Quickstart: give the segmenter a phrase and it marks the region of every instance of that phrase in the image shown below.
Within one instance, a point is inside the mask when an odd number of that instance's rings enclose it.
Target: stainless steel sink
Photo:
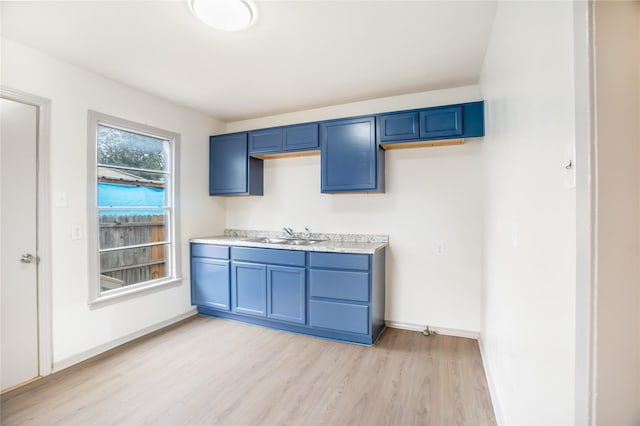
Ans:
[[[250,238],[244,239],[244,241],[251,242],[261,243],[266,244],[275,244],[298,245],[313,245],[326,240],[302,239],[276,238],[268,237],[261,237],[259,238]]]
[[[289,241],[284,244],[299,245],[311,245],[319,243],[324,241],[326,240],[318,240],[308,239],[310,240],[302,239],[293,239],[291,240],[287,240]]]
[[[279,238],[274,238],[262,237],[260,238],[250,238],[244,239],[244,241],[251,242],[261,243],[274,244],[284,244],[289,239]]]

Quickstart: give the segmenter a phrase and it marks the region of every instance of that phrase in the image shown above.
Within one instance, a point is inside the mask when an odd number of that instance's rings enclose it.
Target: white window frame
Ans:
[[[88,185],[88,217],[87,236],[89,252],[89,298],[88,303],[91,305],[128,297],[143,292],[181,282],[180,247],[180,235],[178,227],[179,206],[177,193],[178,183],[178,160],[180,135],[172,132],[90,110],[88,114],[88,171],[87,175]],[[169,208],[166,252],[168,273],[166,277],[142,282],[111,290],[102,293],[100,286],[99,217],[97,191],[97,172],[98,168],[97,155],[97,131],[99,125],[125,130],[167,140],[170,146],[170,160],[168,166],[168,173],[166,199]]]

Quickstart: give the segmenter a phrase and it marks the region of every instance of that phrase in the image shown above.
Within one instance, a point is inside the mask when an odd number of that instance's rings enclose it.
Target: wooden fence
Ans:
[[[161,245],[134,248],[105,252],[100,254],[100,263],[101,285],[103,291],[125,286],[166,276],[166,245]],[[100,248],[104,249],[166,241],[166,229],[163,215],[105,215],[100,218]]]

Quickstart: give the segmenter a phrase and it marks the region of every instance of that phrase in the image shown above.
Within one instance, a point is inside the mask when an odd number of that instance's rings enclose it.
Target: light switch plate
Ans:
[[[82,226],[78,225],[73,225],[71,228],[71,239],[74,240],[78,240],[82,239]]]

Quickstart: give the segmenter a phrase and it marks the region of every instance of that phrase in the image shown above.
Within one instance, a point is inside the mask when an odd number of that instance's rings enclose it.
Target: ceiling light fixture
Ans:
[[[201,21],[214,28],[225,31],[236,31],[244,29],[250,26],[255,20],[256,14],[255,9],[249,1],[243,0],[191,0],[191,7],[193,12]]]

